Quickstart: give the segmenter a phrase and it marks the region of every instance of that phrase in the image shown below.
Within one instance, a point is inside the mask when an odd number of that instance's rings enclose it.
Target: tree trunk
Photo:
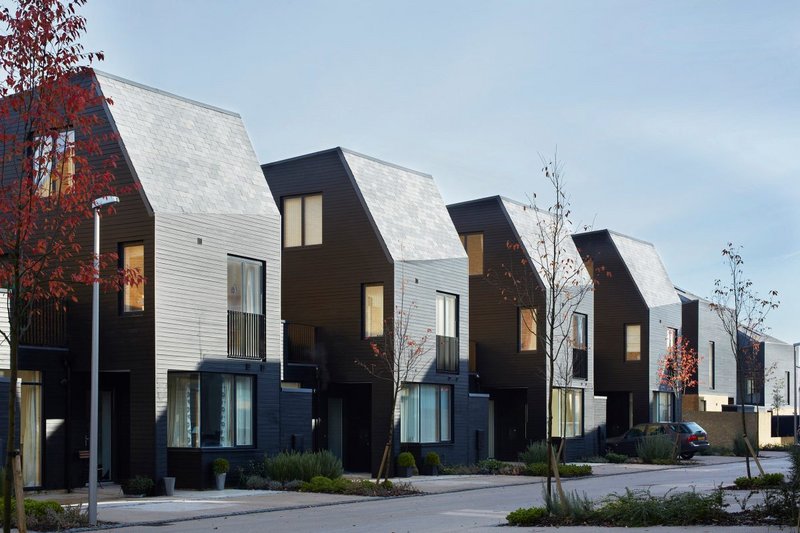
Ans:
[[[11,497],[13,490],[13,462],[15,454],[16,444],[15,434],[16,430],[16,405],[18,362],[19,330],[20,322],[19,317],[20,305],[16,300],[19,293],[16,286],[11,296],[11,308],[9,329],[10,337],[10,379],[8,395],[8,415],[9,419],[8,426],[5,465],[3,509],[5,518],[3,526],[4,533],[10,533],[11,513]]]
[[[387,439],[378,472],[376,478],[376,483],[380,482],[382,475],[384,480],[388,480],[388,475],[393,444],[394,420],[394,415],[396,407],[397,396],[399,391],[395,391],[391,404],[391,414],[389,418],[390,422]]]

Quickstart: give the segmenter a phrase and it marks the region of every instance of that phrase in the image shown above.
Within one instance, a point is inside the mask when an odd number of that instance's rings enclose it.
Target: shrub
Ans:
[[[800,487],[800,447],[794,446],[789,450],[789,457],[791,465],[789,473],[789,482],[792,486],[796,487]]]
[[[762,475],[750,478],[746,476],[739,477],[734,480],[736,487],[740,489],[747,489],[773,487],[777,487],[783,484],[784,480],[784,475],[781,473],[767,473]]]
[[[519,454],[519,460],[525,464],[542,463],[546,463],[548,459],[548,454],[547,443],[543,441],[530,443],[524,451]]]
[[[744,457],[750,455],[750,454],[745,443],[743,435],[739,434],[741,435],[737,435],[733,441],[733,452],[736,456],[740,457]],[[758,443],[753,441],[750,437],[747,438],[757,455],[759,451]]]
[[[768,443],[760,447],[761,450],[766,451],[789,451],[793,445],[789,444]]]
[[[224,474],[228,472],[230,467],[229,461],[224,458],[218,458],[213,461],[212,466],[213,473],[216,475]]]
[[[548,512],[546,508],[540,507],[532,507],[530,508],[521,508],[511,512],[506,517],[508,524],[512,526],[529,527],[539,524],[542,520],[548,516]]]
[[[292,480],[309,481],[314,477],[321,476],[333,479],[341,477],[343,470],[341,461],[328,450],[317,452],[283,452],[272,457],[266,457],[264,463],[264,470],[267,478],[285,483]]]
[[[264,477],[257,475],[250,475],[248,476],[240,477],[241,485],[244,488],[250,490],[261,490],[270,488],[270,480]]]
[[[567,518],[573,521],[583,522],[593,514],[594,506],[592,502],[585,493],[579,495],[577,491],[565,492],[563,498],[554,490],[549,496],[543,487],[543,495],[545,502],[545,507],[551,515],[563,518]]]
[[[439,456],[436,452],[430,452],[426,453],[425,460],[425,466],[437,466],[441,465],[441,462]]]
[[[605,458],[608,462],[618,464],[625,463],[628,459],[627,455],[610,452],[606,454]]]
[[[88,525],[88,517],[82,506],[68,507],[64,508],[56,501],[24,499],[24,506],[28,530],[51,531],[84,527]],[[12,512],[10,524],[14,528],[17,524],[16,515],[16,501],[11,498]],[[2,511],[0,507],[0,521],[2,521]]]
[[[716,445],[712,445],[700,449],[698,453],[703,456],[733,456],[734,454],[732,449],[724,446]]]
[[[150,477],[139,475],[137,475],[132,478],[125,480],[121,483],[121,487],[124,494],[131,495],[148,494],[154,488],[154,482]]]
[[[724,520],[727,516],[724,507],[722,490],[717,490],[708,495],[702,495],[695,492],[669,493],[662,497],[655,497],[647,490],[635,490],[627,489],[624,495],[612,494],[596,512],[597,518],[609,525],[624,527],[641,527],[657,525],[683,525],[716,523]]]
[[[416,467],[414,456],[409,452],[403,452],[398,455],[397,462],[398,466],[402,468]]]
[[[650,436],[642,439],[636,446],[637,455],[644,463],[653,464],[668,464],[675,463],[675,444],[670,438],[662,436]]]
[[[316,476],[308,482],[304,482],[298,489],[303,492],[308,492],[342,494],[370,496],[392,496],[406,494],[412,494],[418,492],[410,484],[404,483],[393,484],[387,480],[381,483],[375,483],[370,480],[364,480],[352,481],[346,478],[330,479],[323,476]]]
[[[592,469],[590,465],[560,464],[558,466],[559,477],[577,477],[592,475]],[[547,476],[548,470],[546,463],[534,463],[527,466],[525,471],[526,475],[535,476]]]

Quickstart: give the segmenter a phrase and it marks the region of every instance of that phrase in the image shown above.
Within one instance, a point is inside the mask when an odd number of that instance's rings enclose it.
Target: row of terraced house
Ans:
[[[657,380],[657,360],[678,335],[685,335],[704,358],[698,370],[699,384],[691,393],[696,409],[714,411],[736,402],[735,357],[706,300],[675,288],[654,245],[606,229],[575,235],[572,253],[614,273],[589,293],[571,319],[572,376],[548,398],[543,342],[545,299],[525,308],[506,303],[488,276],[508,261],[508,242],[519,243],[524,253],[535,239],[537,213],[524,204],[496,196],[446,206],[431,176],[338,147],[260,166],[240,116],[100,72],[94,72],[96,85],[115,105],[94,109],[105,131],[117,133],[101,148],[121,162],[115,173],[118,185],[137,185],[123,196],[115,214],[103,218],[101,251],[118,251],[121,265],[142,268],[147,284],[101,295],[99,461],[102,479],[119,480],[138,474],[176,477],[178,487],[211,487],[211,461],[224,456],[236,467],[281,450],[331,450],[349,471],[376,472],[388,429],[392,387],[356,362],[374,359],[372,343],[383,336],[398,307],[413,301],[409,335],[431,338],[420,372],[404,388],[395,415],[394,455],[405,449],[420,457],[433,450],[447,463],[471,463],[484,458],[515,459],[528,443],[546,438],[546,402],[557,404],[556,435],[567,439],[570,458],[602,453],[604,440],[637,423],[672,419],[675,399]],[[45,323],[26,336],[19,351],[21,430],[25,486],[32,488],[71,488],[85,484],[89,425],[90,291],[79,288],[77,302],[36,316]],[[780,376],[791,368],[791,346],[768,338],[760,357],[778,362]],[[765,405],[764,379],[748,384],[747,404]],[[0,368],[8,368],[8,346],[0,346]],[[786,405],[797,385],[787,380]]]

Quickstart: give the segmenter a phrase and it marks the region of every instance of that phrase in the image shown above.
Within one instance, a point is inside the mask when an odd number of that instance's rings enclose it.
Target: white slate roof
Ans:
[[[393,260],[400,261],[432,260],[467,257],[440,193],[431,176],[383,162],[357,153],[342,149],[343,155],[351,172],[358,190]]]
[[[278,216],[278,212],[240,115],[186,99],[107,74],[95,71],[100,88],[104,96],[112,98],[114,104],[108,107],[110,117],[135,178],[141,185],[143,193],[154,213],[270,214]]]
[[[537,243],[541,238],[543,232],[547,232],[550,225],[551,215],[545,211],[535,209],[530,206],[501,196],[500,201],[508,216],[510,222],[514,227],[530,257],[536,254]],[[564,250],[573,260],[575,265],[583,265],[583,260],[571,237],[564,240]],[[580,274],[583,284],[591,284],[591,278],[586,268],[580,268]],[[537,270],[541,280],[545,275],[538,264]],[[561,269],[562,271],[573,272],[572,268]]]
[[[677,294],[658,252],[653,244],[620,234],[609,230],[610,238],[628,269],[639,291],[649,308],[672,304],[681,304],[680,299]]]

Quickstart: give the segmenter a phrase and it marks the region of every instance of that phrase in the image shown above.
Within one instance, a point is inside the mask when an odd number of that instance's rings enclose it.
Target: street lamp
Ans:
[[[97,483],[98,443],[98,400],[99,378],[99,288],[100,264],[99,260],[100,250],[100,208],[119,203],[119,198],[115,196],[106,196],[95,199],[90,206],[94,212],[94,244],[93,267],[94,273],[92,311],[91,371],[90,432],[89,453],[89,488],[88,517],[90,525],[95,526],[97,522]]]
[[[800,344],[800,342],[793,344],[793,359],[794,381],[794,428],[793,426],[795,441],[796,445],[800,443],[798,433],[798,401],[797,396],[800,391],[797,382],[797,370],[798,366],[797,355],[797,349]]]

